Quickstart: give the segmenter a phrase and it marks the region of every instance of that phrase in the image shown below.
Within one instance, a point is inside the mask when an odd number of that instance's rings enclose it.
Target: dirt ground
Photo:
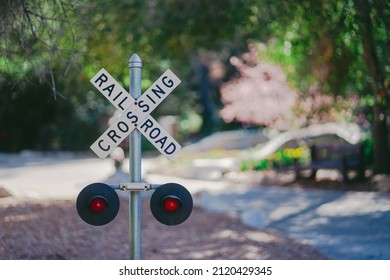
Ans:
[[[75,260],[86,259],[128,259],[129,252],[128,243],[128,203],[127,199],[121,199],[121,206],[118,215],[114,221],[104,226],[98,227],[88,225],[79,218],[73,201],[31,201],[17,200],[11,197],[2,197],[0,201],[0,259],[71,259]],[[166,226],[159,223],[152,217],[149,208],[149,201],[144,198],[142,208],[142,259],[187,259],[208,259],[213,260],[244,259],[326,259],[326,257],[311,247],[283,236],[273,231],[253,229],[243,225],[237,220],[221,214],[208,213],[201,209],[195,207],[189,219],[179,226]]]

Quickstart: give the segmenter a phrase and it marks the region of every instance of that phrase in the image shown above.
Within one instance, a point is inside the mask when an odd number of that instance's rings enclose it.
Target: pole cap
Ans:
[[[132,55],[129,61],[129,68],[142,68],[142,61],[139,56],[136,53]]]

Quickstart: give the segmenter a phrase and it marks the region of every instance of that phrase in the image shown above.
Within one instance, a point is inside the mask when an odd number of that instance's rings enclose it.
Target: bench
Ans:
[[[334,144],[322,145],[314,145],[310,146],[311,163],[305,165],[301,165],[296,160],[294,164],[296,179],[298,179],[302,170],[312,170],[311,177],[315,178],[316,174],[319,169],[337,169],[341,173],[343,182],[348,182],[349,180],[348,174],[350,170],[356,171],[359,179],[364,179],[365,167],[364,144],[359,144],[355,145],[336,143]]]

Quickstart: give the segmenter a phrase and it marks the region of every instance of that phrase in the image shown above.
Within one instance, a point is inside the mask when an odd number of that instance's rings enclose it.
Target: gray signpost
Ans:
[[[129,225],[129,233],[130,259],[141,259],[141,216],[141,193],[138,191],[129,191],[129,218],[130,216]],[[142,182],[141,165],[141,161],[142,157],[141,152],[141,133],[137,130],[133,130],[130,135],[129,148],[129,169],[130,171],[129,176],[130,182]],[[130,86],[129,91],[131,96],[136,100],[141,96],[141,82],[142,62],[138,55],[134,53],[129,60],[130,80]]]

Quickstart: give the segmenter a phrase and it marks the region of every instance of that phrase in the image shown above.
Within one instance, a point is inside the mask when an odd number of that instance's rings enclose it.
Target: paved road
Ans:
[[[229,211],[241,217],[244,223],[259,228],[271,228],[276,229],[294,238],[308,242],[330,257],[336,259],[390,259],[390,195],[386,194],[355,192],[347,192],[312,190],[304,190],[276,187],[263,187],[259,188],[251,188],[244,192],[240,191],[221,194],[203,194],[202,204],[210,209],[221,211]]]
[[[390,260],[390,194],[366,192],[353,192],[306,189],[298,189],[282,187],[253,187],[237,184],[231,185],[226,182],[217,182],[183,179],[177,178],[176,180],[198,194],[194,202],[210,211],[223,212],[239,218],[247,225],[261,229],[268,228],[275,229],[289,236],[312,245],[331,258],[336,259],[381,259]],[[168,180],[165,176],[155,175],[149,175],[149,179],[157,181]]]
[[[206,181],[177,178],[146,173],[144,177],[146,181],[153,183],[177,182],[186,186],[194,195],[195,203],[211,211],[220,211],[239,217],[245,224],[259,228],[269,228],[276,229],[294,238],[307,242],[320,250],[331,258],[340,259],[390,259],[390,194],[326,191],[316,190],[302,190],[290,188],[272,187],[253,187],[237,184],[231,185],[227,182],[221,181]],[[82,188],[91,183],[96,182],[121,180],[127,177],[125,173],[116,173],[110,160],[88,159],[70,159],[66,161],[56,160],[48,162],[43,159],[37,162],[33,160],[27,164],[17,164],[7,165],[3,157],[3,164],[0,164],[0,187],[4,187],[16,197],[32,199],[75,199]],[[148,168],[153,165],[153,160],[143,160],[143,171],[147,172]]]
[[[78,158],[72,154],[62,153],[50,153],[46,155],[41,153],[26,153],[24,154],[0,154],[0,187],[4,188],[15,197],[25,199],[66,199],[75,200],[81,189],[90,184],[96,182],[106,182],[111,183],[128,181],[128,161],[125,161],[123,172],[116,172],[111,159],[102,160],[94,158]],[[143,160],[143,172],[146,172],[153,161]]]

